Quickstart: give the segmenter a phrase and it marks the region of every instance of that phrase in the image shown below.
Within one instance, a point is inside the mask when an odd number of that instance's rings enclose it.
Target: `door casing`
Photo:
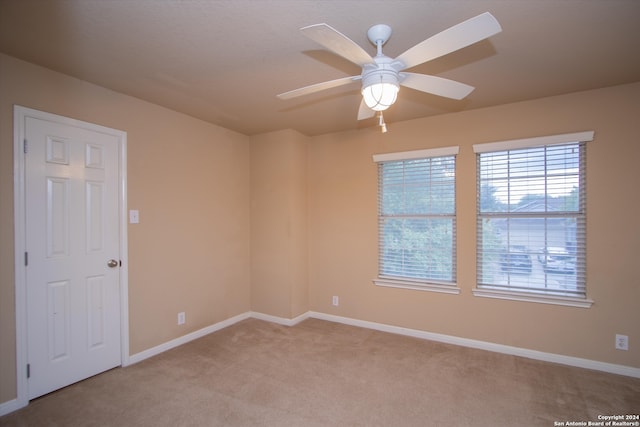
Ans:
[[[126,132],[54,114],[14,105],[14,253],[16,336],[16,381],[17,395],[14,410],[28,405],[27,358],[27,308],[25,256],[26,248],[26,229],[25,216],[26,212],[25,161],[24,145],[26,130],[26,118],[30,117],[83,128],[112,135],[118,137],[119,163],[118,180],[120,257],[123,265],[119,268],[120,292],[120,313],[121,365],[126,367],[129,363],[128,289],[128,251],[127,228],[127,189],[126,168],[127,136]]]

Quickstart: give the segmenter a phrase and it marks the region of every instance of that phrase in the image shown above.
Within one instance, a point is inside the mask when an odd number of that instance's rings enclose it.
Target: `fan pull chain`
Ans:
[[[379,112],[378,121],[380,123],[378,123],[381,128],[381,132],[384,133],[388,132],[387,131],[386,123],[385,123],[382,111]]]

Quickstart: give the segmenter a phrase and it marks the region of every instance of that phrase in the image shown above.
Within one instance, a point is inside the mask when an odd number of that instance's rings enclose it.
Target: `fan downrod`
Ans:
[[[378,24],[373,26],[368,30],[367,35],[371,43],[377,46],[379,40],[383,46],[389,39],[392,33],[391,27],[385,24]]]

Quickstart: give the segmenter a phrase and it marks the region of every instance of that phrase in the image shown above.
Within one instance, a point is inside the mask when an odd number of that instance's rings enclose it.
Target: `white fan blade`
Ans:
[[[404,69],[413,67],[468,46],[487,38],[502,31],[501,27],[497,20],[488,11],[482,14],[451,27],[427,39],[406,51],[396,58],[404,64]]]
[[[351,76],[333,80],[311,85],[297,89],[293,90],[277,95],[278,98],[285,100],[301,96],[344,85],[357,81],[361,79],[360,75],[356,76]]]
[[[404,72],[402,73],[405,77],[400,83],[401,85],[420,91],[458,100],[465,97],[474,90],[474,87],[458,82],[451,80],[429,75]]]
[[[322,23],[300,28],[303,34],[333,52],[360,66],[374,62],[371,56],[360,46],[343,34],[326,24]]]
[[[360,120],[371,118],[371,117],[375,116],[375,111],[369,108],[366,104],[363,99],[360,104],[357,119]]]

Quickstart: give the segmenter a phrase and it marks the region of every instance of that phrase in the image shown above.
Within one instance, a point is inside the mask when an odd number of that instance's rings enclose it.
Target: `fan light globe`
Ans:
[[[365,104],[371,109],[375,111],[382,111],[388,109],[396,101],[399,88],[397,84],[385,82],[379,83],[372,84],[362,89],[362,93]]]

